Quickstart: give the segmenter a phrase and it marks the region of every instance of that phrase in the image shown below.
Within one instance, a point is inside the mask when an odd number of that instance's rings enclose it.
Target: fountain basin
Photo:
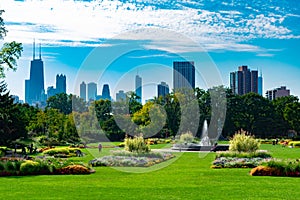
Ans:
[[[193,143],[189,144],[174,144],[172,148],[172,150],[183,151],[215,151],[213,152],[220,151],[228,151],[229,149],[229,145],[224,145],[208,146],[203,146],[198,144],[194,144]]]
[[[211,151],[211,150],[213,146],[203,146],[198,144],[194,144],[192,143],[190,144],[174,144],[172,148],[172,150],[185,151]]]

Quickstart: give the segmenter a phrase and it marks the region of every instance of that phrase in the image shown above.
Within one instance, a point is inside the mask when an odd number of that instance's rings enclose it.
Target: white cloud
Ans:
[[[33,38],[37,38],[49,45],[80,46],[96,46],[100,38],[112,38],[127,31],[133,30],[141,28],[152,27],[162,28],[183,34],[191,38],[209,50],[219,49],[236,50],[257,50],[260,48],[250,45],[240,45],[244,42],[254,38],[277,38],[281,39],[298,38],[286,27],[282,24],[287,16],[295,16],[292,14],[284,15],[276,13],[262,14],[252,13],[251,15],[242,13],[242,11],[232,10],[211,11],[202,9],[202,4],[195,1],[175,1],[173,6],[178,9],[160,8],[160,4],[168,5],[168,1],[147,1],[148,4],[143,1],[132,1],[124,3],[117,0],[97,0],[89,2],[81,1],[46,0],[44,1],[34,0],[20,1],[6,0],[5,3],[1,2],[1,8],[5,10],[3,16],[4,20],[12,23],[7,25],[9,32],[6,40],[16,40],[26,44],[31,43]],[[179,46],[175,43],[179,51],[188,50],[187,46]],[[25,26],[26,23],[33,24]],[[255,8],[249,8],[251,11]]]

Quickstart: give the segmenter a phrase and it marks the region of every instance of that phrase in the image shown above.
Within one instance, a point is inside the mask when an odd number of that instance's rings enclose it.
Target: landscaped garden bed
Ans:
[[[42,152],[44,153],[42,154],[46,155],[53,156],[57,158],[66,158],[70,157],[81,156],[83,155],[80,149],[78,148],[50,148],[52,149],[48,149]]]
[[[265,162],[268,162],[271,158],[271,154],[267,152],[263,151],[258,151],[254,152],[249,152],[251,153],[243,152],[221,152],[217,153],[216,158],[213,162],[211,168],[251,168],[256,167],[260,165]]]
[[[124,151],[112,151],[112,155],[106,156],[89,161],[89,165],[94,166],[92,167],[99,166],[123,167],[148,167],[157,164],[175,157],[173,154],[169,153],[155,152],[151,152],[150,145],[147,141],[145,141],[142,135],[138,136],[133,137],[135,138],[130,138],[126,137],[124,143],[125,146]]]
[[[278,159],[273,159],[261,166],[258,166],[250,171],[250,175],[255,176],[281,176],[296,177],[300,177],[300,162],[298,159],[294,160],[289,160],[291,159],[286,160]]]
[[[112,155],[106,156],[99,158],[94,159],[89,162],[90,165],[94,167],[97,166],[104,166],[123,167],[148,167],[157,164],[175,157],[173,154],[169,153],[152,152],[146,153],[129,152],[123,151],[115,151]]]
[[[15,159],[17,158],[1,158],[0,165],[0,176],[14,176],[35,175],[49,175],[72,174],[90,174],[94,171],[80,163],[74,163],[64,159],[48,158],[34,158],[31,160],[26,160],[21,158]]]

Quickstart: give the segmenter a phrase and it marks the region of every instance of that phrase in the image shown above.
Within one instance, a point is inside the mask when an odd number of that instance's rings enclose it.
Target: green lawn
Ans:
[[[103,167],[95,167],[96,173],[89,175],[68,175],[46,176],[0,177],[0,198],[3,199],[299,199],[300,193],[300,178],[271,177],[253,177],[249,175],[250,169],[211,169],[210,166],[215,157],[215,153],[203,154],[200,157],[198,153],[184,153],[176,160],[162,169],[146,173],[128,173],[111,168]],[[280,146],[262,145],[260,149],[266,149],[271,151],[274,157],[283,158],[300,158],[300,149],[296,149],[284,148]],[[111,149],[105,147],[100,154],[97,149],[89,149],[84,153],[88,154],[83,158],[72,158],[75,160],[82,160],[86,162],[94,157],[91,154],[99,156],[107,155]]]

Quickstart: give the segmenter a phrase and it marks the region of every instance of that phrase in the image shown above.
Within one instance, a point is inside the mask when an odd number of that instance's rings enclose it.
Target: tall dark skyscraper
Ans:
[[[246,94],[250,92],[258,93],[258,72],[259,71],[255,70],[250,71],[247,66],[240,66],[236,72],[231,72],[230,75],[230,87],[234,94],[238,94],[241,95]]]
[[[168,84],[165,83],[167,82],[160,82],[162,83],[158,84],[158,91],[157,89],[158,93],[157,97],[161,97],[159,96],[165,97],[168,93],[169,95],[169,88]]]
[[[80,98],[82,98],[85,102],[86,100],[86,93],[87,95],[86,91],[87,93],[86,89],[87,90],[85,82],[82,82],[80,85]]]
[[[138,75],[136,75],[135,80],[135,91],[136,95],[140,98],[138,99],[136,100],[141,103],[142,101],[142,78]]]
[[[43,62],[41,58],[41,45],[39,48],[39,57],[37,60],[35,57],[35,41],[33,44],[33,59],[30,64],[30,78],[29,80],[25,80],[25,99],[26,97],[25,102],[30,104],[41,103],[45,92],[44,87],[44,69]]]
[[[192,61],[176,61],[174,62],[173,63],[173,86],[174,90],[184,88],[195,88],[195,71],[194,62]]]
[[[61,93],[66,93],[66,76],[61,74],[62,75],[57,74],[56,79],[56,91],[58,94]]]
[[[110,92],[109,85],[108,84],[104,84],[103,86],[101,99],[107,100],[111,100]]]

